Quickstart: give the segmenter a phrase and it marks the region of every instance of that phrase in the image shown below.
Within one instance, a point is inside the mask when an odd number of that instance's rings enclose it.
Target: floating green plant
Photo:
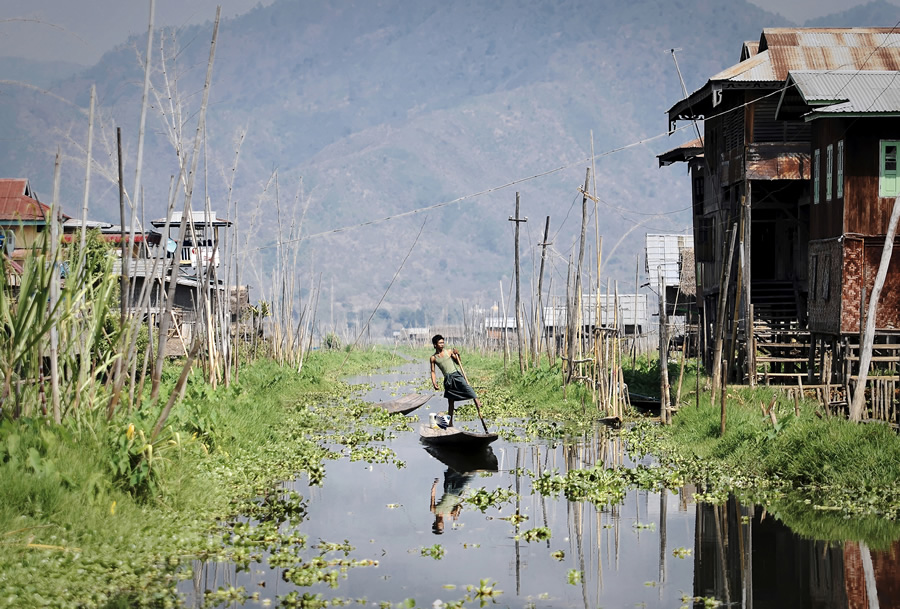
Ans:
[[[468,495],[464,500],[468,503],[474,506],[482,512],[484,512],[490,507],[499,505],[508,502],[517,497],[517,493],[509,489],[496,489],[489,491],[483,487]]]
[[[427,556],[432,558],[438,560],[442,559],[445,553],[444,548],[439,544],[434,544],[433,546],[427,547],[422,548],[420,552],[422,556]]]
[[[539,527],[527,530],[516,537],[518,537],[527,542],[540,541],[548,541],[551,537],[551,530],[547,527]]]

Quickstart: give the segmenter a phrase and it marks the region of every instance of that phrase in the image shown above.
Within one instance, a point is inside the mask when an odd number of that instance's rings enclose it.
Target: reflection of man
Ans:
[[[449,515],[453,520],[457,520],[461,511],[462,495],[473,474],[455,472],[452,468],[448,468],[444,475],[443,496],[436,503],[436,488],[439,480],[435,478],[431,489],[430,504],[430,510],[436,515],[432,528],[433,533],[438,535],[444,532],[444,517]]]

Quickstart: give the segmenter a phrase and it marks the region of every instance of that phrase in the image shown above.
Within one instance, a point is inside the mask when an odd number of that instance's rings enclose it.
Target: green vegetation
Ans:
[[[841,418],[824,416],[814,401],[800,400],[797,416],[792,398],[776,388],[728,386],[726,433],[720,438],[720,401],[702,392],[707,380],[701,376],[701,393],[698,408],[696,396],[697,369],[690,361],[684,371],[680,408],[670,428],[639,421],[622,432],[634,457],[652,453],[662,466],[607,470],[599,467],[558,472],[531,472],[533,489],[546,495],[564,494],[567,498],[603,504],[619,502],[629,488],[676,488],[689,480],[699,484],[696,500],[721,503],[733,492],[745,501],[759,503],[799,534],[825,540],[864,540],[872,547],[884,547],[900,536],[900,437],[885,424],[853,424]],[[490,391],[485,397],[485,415],[520,418],[521,428],[516,432],[500,431],[516,439],[570,437],[593,429],[593,421],[606,413],[591,405],[590,391],[582,386],[569,386],[567,400],[561,395],[562,375],[558,365],[519,373],[517,363],[504,367],[500,358],[468,356],[468,374]],[[634,366],[625,365],[625,377],[631,391],[658,396],[658,359],[639,358]],[[671,360],[669,371],[673,399],[677,390],[678,364]],[[773,417],[762,413],[771,403]],[[474,414],[464,409],[465,417]]]
[[[44,418],[22,418],[0,424],[0,606],[173,606],[176,600],[171,591],[182,560],[225,555],[239,564],[253,553],[252,534],[244,530],[243,542],[223,548],[217,522],[237,513],[250,515],[263,510],[279,522],[303,518],[303,499],[275,487],[278,482],[304,471],[314,483],[324,476],[322,460],[330,455],[306,434],[314,429],[324,432],[334,427],[333,411],[319,413],[315,406],[347,392],[334,376],[347,353],[322,351],[310,355],[300,375],[263,360],[242,369],[240,383],[211,392],[197,372],[189,383],[185,399],[174,408],[167,428],[153,444],[146,439],[159,411],[142,409],[107,426],[102,412],[86,413],[53,426]],[[352,351],[343,370],[352,373],[384,362],[384,353]],[[341,415],[346,416],[361,406],[350,399]],[[322,554],[341,546],[321,545]],[[176,372],[166,374],[170,386]]]

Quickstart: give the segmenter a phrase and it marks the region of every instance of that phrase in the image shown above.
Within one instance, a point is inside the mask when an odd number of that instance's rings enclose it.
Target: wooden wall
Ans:
[[[839,236],[846,233],[865,235],[885,235],[894,199],[878,197],[880,139],[900,139],[900,118],[883,117],[878,118],[852,118],[818,119],[814,124],[812,148],[820,150],[821,165],[820,176],[820,204],[812,204],[810,223],[810,238],[815,240]],[[837,161],[837,142],[844,139],[844,190],[842,198],[837,198],[837,186],[833,186],[833,197],[831,201],[826,201],[826,150],[829,143],[835,147],[835,166]],[[835,168],[833,180],[837,177]]]

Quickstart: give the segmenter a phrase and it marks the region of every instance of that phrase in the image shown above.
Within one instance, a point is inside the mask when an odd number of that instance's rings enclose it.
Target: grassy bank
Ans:
[[[670,478],[698,482],[700,501],[723,502],[731,492],[750,502],[758,502],[800,534],[825,540],[864,540],[873,547],[882,547],[900,536],[900,437],[885,424],[853,424],[840,417],[827,417],[815,401],[801,400],[798,405],[785,393],[772,388],[728,387],[725,435],[720,435],[720,399],[712,401],[702,388],[706,380],[702,375],[700,399],[696,397],[697,371],[690,363],[684,372],[680,408],[669,428],[641,423],[627,435],[634,451],[653,454],[677,475]],[[582,386],[570,387],[564,400],[560,367],[543,367],[520,374],[517,361],[504,367],[500,357],[471,357],[470,373],[489,389],[485,397],[486,411],[493,416],[513,415],[533,423],[545,437],[550,426],[559,425],[559,435],[577,432],[604,414],[591,405],[590,391]],[[639,358],[634,366],[625,365],[625,379],[632,391],[658,396],[658,363]],[[669,372],[674,395],[680,368],[672,361]],[[762,413],[773,401],[772,416]],[[629,416],[632,422],[642,420],[634,411]]]
[[[49,425],[45,418],[4,422],[0,428],[0,606],[19,607],[56,606],[110,607],[173,606],[177,601],[170,590],[179,564],[190,557],[207,556],[221,551],[221,539],[213,536],[216,521],[240,510],[241,503],[267,492],[279,481],[305,471],[312,478],[321,475],[324,452],[305,435],[308,429],[325,424],[311,407],[347,391],[335,376],[347,353],[323,351],[310,354],[300,373],[261,361],[243,369],[237,384],[211,392],[202,381],[189,384],[186,395],[170,416],[168,427],[150,449],[146,440],[159,413],[157,408],[121,416],[110,425],[102,419],[76,418],[61,426]],[[341,370],[344,375],[372,368],[390,358],[384,353],[353,351]]]

